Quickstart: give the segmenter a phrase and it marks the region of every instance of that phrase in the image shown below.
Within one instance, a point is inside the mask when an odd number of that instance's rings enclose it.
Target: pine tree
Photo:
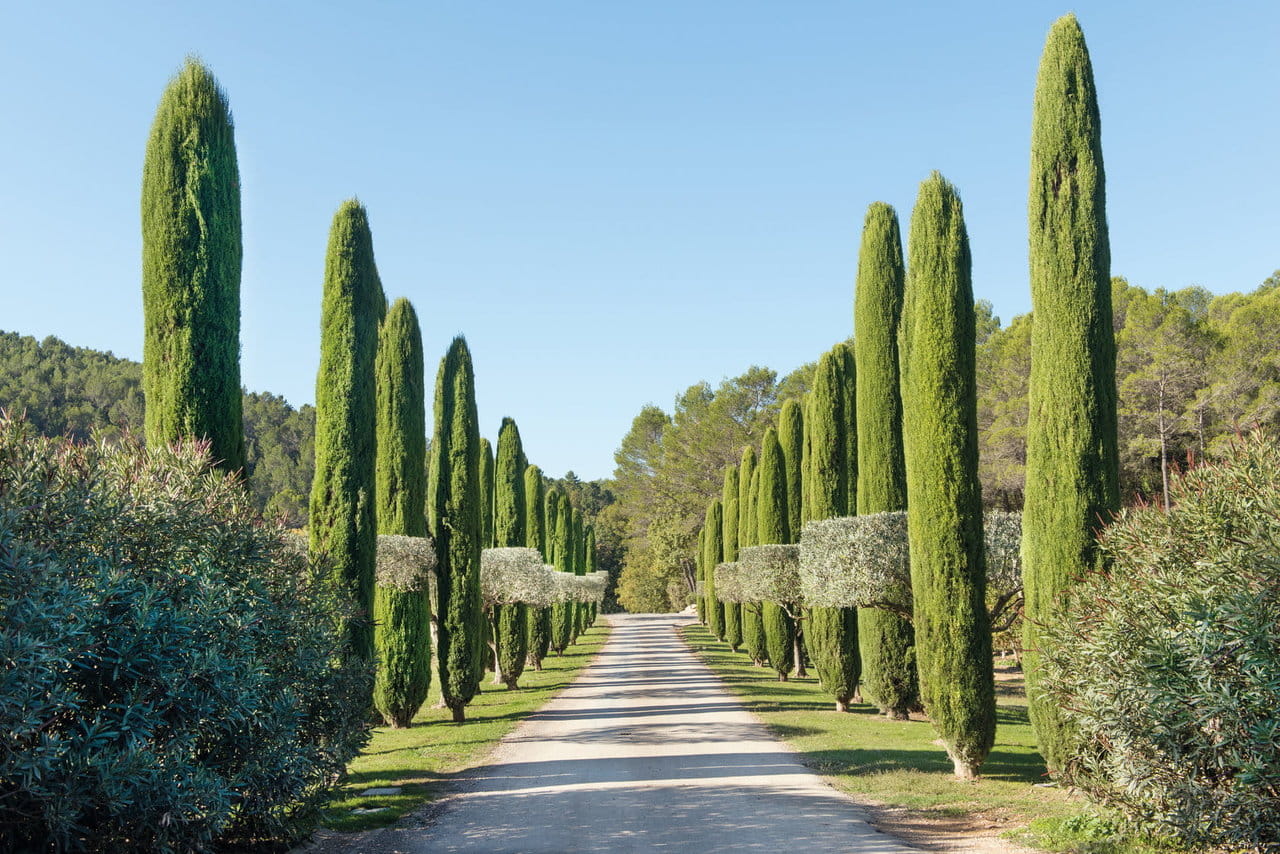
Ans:
[[[525,487],[527,507],[527,547],[539,549],[545,562],[550,563],[550,549],[546,532],[547,507],[548,503],[542,471],[537,465],[529,465],[525,471]],[[542,671],[542,662],[548,653],[551,633],[551,607],[530,609],[527,621],[528,626],[527,663],[537,671]]]
[[[438,605],[437,645],[442,695],[456,722],[465,720],[465,708],[478,688],[475,659],[480,652],[481,627],[479,570],[481,546],[480,447],[472,360],[464,338],[455,338],[441,363],[436,382],[430,480],[429,523],[437,551]]]
[[[1048,35],[1041,61],[1034,101],[1030,203],[1030,258],[1033,322],[1022,551],[1025,598],[1024,647],[1029,710],[1042,754],[1051,772],[1060,770],[1068,735],[1059,710],[1039,692],[1041,627],[1055,618],[1064,591],[1077,576],[1100,565],[1094,531],[1118,510],[1117,409],[1108,230],[1105,212],[1105,183],[1096,92],[1088,49],[1074,14],[1057,19]]]
[[[990,628],[986,609],[981,494],[977,470],[977,436],[974,316],[969,247],[960,200],[953,186],[936,172],[921,185],[911,222],[908,271],[899,340],[910,556],[918,669],[924,707],[962,779],[975,778],[994,741],[995,711]]]
[[[894,208],[880,201],[869,206],[864,223],[855,292],[856,410],[858,443],[857,514],[906,510],[906,485],[902,446],[902,405],[899,386],[898,329],[901,317],[905,275],[899,226]],[[910,711],[920,705],[912,623],[900,615],[884,609],[861,609],[858,614],[864,693],[892,720],[906,720]]]
[[[853,419],[848,411],[844,357],[837,346],[820,357],[810,394],[806,424],[806,444],[809,449],[805,486],[805,517],[816,520],[834,518],[844,515],[847,504],[848,479],[846,474],[848,447],[846,434]],[[858,610],[853,608],[811,608],[806,628],[808,645],[822,689],[833,696],[837,711],[847,711],[858,687],[861,665],[858,643]]]
[[[526,471],[528,467],[518,427],[513,419],[504,417],[499,433],[495,468],[494,535],[496,547],[515,547],[526,546],[528,538],[527,528]],[[518,688],[518,681],[523,672],[528,650],[528,608],[522,603],[507,604],[494,607],[494,632],[497,649],[498,675],[508,689]]]
[[[208,438],[212,457],[225,472],[241,471],[245,463],[239,357],[240,285],[242,258],[240,191],[233,123],[227,98],[206,66],[189,57],[181,71],[169,82],[157,109],[146,149],[141,200],[144,323],[143,382],[146,440],[153,448],[188,439]]]
[[[725,562],[736,561],[738,552],[739,504],[738,496],[739,492],[738,467],[730,464],[725,470],[722,494],[724,524],[722,537]],[[742,632],[740,608],[737,603],[722,602],[722,626],[724,634],[720,637],[729,644],[732,650],[736,651],[742,642]]]
[[[426,456],[424,364],[421,336],[416,314],[410,302],[402,298],[393,303],[382,326],[376,360],[376,519],[379,533],[426,537]],[[396,728],[407,727],[425,700],[431,679],[430,595],[424,583],[421,589],[403,590],[392,587],[376,586],[374,615],[376,620],[374,635],[377,664],[373,702],[387,724]]]
[[[573,553],[571,549],[572,507],[567,496],[556,489],[552,494],[556,496],[554,502],[549,500],[548,508],[555,507],[554,545],[552,562],[562,572],[573,572]],[[551,607],[551,649],[560,656],[571,641],[574,602],[560,602]],[[548,531],[552,531],[550,514],[548,520]]]
[[[333,219],[326,260],[322,310],[321,353],[316,390],[315,466],[310,503],[309,539],[311,552],[332,567],[334,580],[353,594],[364,617],[350,625],[353,653],[370,660],[374,653],[372,620],[376,553],[375,454],[375,366],[379,324],[386,307],[374,260],[366,209],[353,199],[340,206]]]
[[[787,504],[788,485],[785,460],[776,429],[769,427],[764,434],[758,471],[759,483],[756,536],[760,544],[784,544],[790,542],[789,515]],[[780,681],[786,681],[793,667],[793,647],[795,639],[794,621],[778,602],[764,601],[761,610],[768,658]]]

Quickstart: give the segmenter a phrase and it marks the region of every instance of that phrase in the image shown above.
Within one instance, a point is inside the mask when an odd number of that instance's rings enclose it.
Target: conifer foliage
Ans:
[[[311,495],[309,530],[311,552],[331,565],[336,582],[345,585],[355,598],[365,619],[351,624],[354,653],[371,659],[373,652],[372,614],[376,547],[375,488],[375,365],[379,324],[385,311],[385,299],[376,269],[367,212],[356,200],[349,200],[340,206],[332,222],[326,259],[322,309],[321,354],[316,389],[316,462]]]
[[[879,202],[871,204],[865,217],[855,293],[856,415],[858,442],[858,472],[855,509],[859,515],[906,510],[906,486],[902,444],[902,406],[899,383],[898,329],[901,318],[905,273],[897,214],[891,206]],[[920,705],[912,623],[899,614],[883,609],[861,609],[858,613],[863,685],[866,695],[891,719],[906,720],[909,712]]]
[[[153,446],[206,437],[211,443],[211,456],[226,472],[242,470],[245,461],[239,357],[240,291],[242,251],[239,177],[232,118],[226,96],[207,67],[191,57],[168,85],[158,106],[146,148],[141,205],[144,326],[143,382],[147,442]]]
[[[722,502],[718,499],[713,499],[706,512],[703,529],[701,560],[705,596],[707,624],[710,631],[718,637],[723,637],[723,609],[715,597],[714,578],[714,569],[724,558],[723,532],[724,524]]]
[[[1067,584],[1100,563],[1094,531],[1119,508],[1114,334],[1112,320],[1109,241],[1105,210],[1105,183],[1100,134],[1100,120],[1089,52],[1074,14],[1056,20],[1048,35],[1041,60],[1034,101],[1029,212],[1031,285],[1033,309],[1023,546],[1025,603],[1024,642],[1029,708],[1041,750],[1051,771],[1059,770],[1066,738],[1060,712],[1039,692],[1041,627],[1053,619]]]
[[[819,520],[843,516],[848,503],[847,459],[849,446],[846,435],[853,425],[853,415],[847,411],[849,396],[845,393],[846,380],[843,354],[837,347],[820,356],[807,408],[805,443],[808,449],[804,482],[805,503],[803,519]],[[857,691],[861,667],[861,658],[858,643],[858,610],[853,608],[814,607],[810,610],[805,632],[807,643],[823,689],[834,697],[836,710],[845,712]]]
[[[479,575],[482,515],[479,476],[480,444],[472,360],[464,338],[456,337],[441,362],[436,385],[430,474],[429,521],[437,552],[438,610],[437,646],[442,695],[456,722],[465,720],[465,707],[477,692],[476,664],[482,629]]]
[[[423,346],[416,312],[407,300],[400,298],[391,307],[381,328],[376,362],[377,448],[376,483],[378,533],[425,537],[426,467],[425,405]],[[377,656],[374,703],[388,725],[398,728],[407,727],[425,700],[431,677],[430,603],[427,589],[403,590],[379,584],[375,596],[375,645]]]
[[[527,530],[526,471],[528,467],[516,421],[504,417],[498,437],[495,473],[494,538],[496,547],[514,547],[527,546]],[[528,650],[528,607],[522,603],[494,605],[494,637],[497,650],[498,679],[509,688],[517,688],[519,679],[523,672]]]
[[[790,543],[789,513],[787,506],[787,486],[786,463],[776,429],[771,427],[766,430],[762,443],[758,473],[759,487],[756,538],[761,545]],[[768,659],[781,681],[786,681],[794,666],[793,647],[795,639],[794,621],[780,603],[766,601],[761,603],[761,615]]]
[[[547,532],[547,521],[549,517],[549,504],[543,473],[537,465],[530,465],[525,469],[526,519],[527,533],[526,546],[540,550],[546,563],[551,564],[551,549]],[[527,620],[528,631],[527,652],[527,663],[539,672],[542,668],[542,662],[549,650],[551,631],[551,607],[542,607],[530,610]]]
[[[978,478],[974,316],[970,255],[961,202],[953,186],[936,172],[921,184],[912,218],[909,240],[909,263],[900,333],[904,455],[907,482],[909,543],[917,657],[924,706],[961,779],[975,778],[994,741],[995,711],[991,640],[986,605],[981,496]]]
[[[737,557],[739,524],[739,491],[738,468],[735,464],[725,468],[722,492],[723,522],[722,542],[725,561],[735,561]],[[720,637],[736,652],[742,641],[741,606],[737,603],[726,602],[722,603],[722,625],[724,634]],[[714,566],[710,570],[714,574]]]

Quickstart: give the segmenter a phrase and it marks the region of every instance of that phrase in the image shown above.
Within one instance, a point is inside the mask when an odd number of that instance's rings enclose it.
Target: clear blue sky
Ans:
[[[895,204],[905,227],[919,182],[936,167],[960,188],[972,243],[975,289],[1005,320],[1029,308],[1025,219],[1030,112],[1037,62],[1048,26],[1069,6],[1030,0],[990,3],[729,2],[243,3],[6,3],[0,13],[0,90],[3,94],[0,328],[141,357],[139,195],[144,144],[160,93],[187,53],[199,54],[221,80],[235,115],[244,209],[243,382],[302,404],[314,399],[323,257],[330,217],[341,200],[357,194],[369,208],[379,269],[389,296],[407,295],[419,310],[431,377],[451,335],[465,332],[476,358],[482,429],[493,438],[503,414],[518,419],[530,458],[554,475],[607,476],[618,441],[646,401],[669,407],[674,394],[702,378],[716,382],[755,363],[787,372],[851,333],[852,285],[862,214],[874,199]],[[1216,292],[1251,289],[1280,265],[1276,164],[1280,124],[1280,2],[1106,2],[1076,4],[1093,56],[1102,109],[1114,272],[1146,287],[1200,284]]]

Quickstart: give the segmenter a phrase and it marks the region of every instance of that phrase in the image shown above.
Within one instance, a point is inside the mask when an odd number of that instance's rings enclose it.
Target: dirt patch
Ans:
[[[943,811],[911,809],[864,801],[871,814],[871,823],[880,830],[898,837],[923,850],[942,852],[974,852],[978,854],[1043,854],[1034,850],[1021,846],[1001,837],[1002,833],[1020,826],[1021,822],[1007,811],[995,810],[963,814],[951,814]]]

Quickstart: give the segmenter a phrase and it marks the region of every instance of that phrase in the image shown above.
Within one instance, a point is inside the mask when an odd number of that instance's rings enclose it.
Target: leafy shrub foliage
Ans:
[[[1280,452],[1273,437],[1256,435],[1241,441],[1227,461],[1186,472],[1172,488],[1173,509],[1166,513],[1154,508],[1127,511],[1105,531],[1101,542],[1112,569],[1085,577],[1073,590],[1068,610],[1047,629],[1044,687],[1064,711],[1073,736],[1062,774],[1097,800],[1122,809],[1136,829],[1167,833],[1187,844],[1269,849],[1280,841],[1280,662]]]
[[[0,661],[0,849],[200,851],[221,844],[294,839],[308,830],[327,792],[364,741],[370,674],[344,662],[340,621],[351,605],[336,599],[281,531],[262,525],[241,485],[210,469],[206,447],[143,450],[137,443],[78,445],[36,437],[28,424],[0,420]]]

